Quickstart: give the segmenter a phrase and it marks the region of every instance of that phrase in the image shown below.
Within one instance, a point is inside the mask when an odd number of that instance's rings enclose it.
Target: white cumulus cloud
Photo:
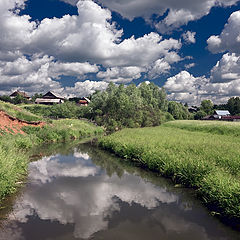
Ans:
[[[103,91],[104,90],[108,87],[108,83],[103,81],[93,81],[87,80],[83,82],[76,82],[74,86],[75,87],[67,87],[64,89],[64,93],[69,97],[76,97],[74,96],[83,97],[88,96],[92,94],[97,90]]]
[[[119,13],[125,18],[132,20],[137,17],[143,17],[149,21],[152,15],[155,14],[162,17],[165,12],[167,15],[162,21],[155,23],[156,28],[161,32],[168,32],[173,29],[177,28],[183,25],[188,23],[189,21],[193,21],[199,19],[204,16],[208,14],[213,7],[220,6],[224,7],[229,6],[236,4],[239,0],[204,0],[200,1],[196,0],[171,0],[173,1],[165,0],[127,0],[100,0],[98,1],[111,10]],[[77,1],[73,0],[63,0],[73,4]],[[169,12],[167,13],[167,9]]]
[[[240,80],[240,55],[238,55],[234,53],[230,54],[231,53],[227,53],[223,55],[223,57],[217,63],[213,68],[211,71],[211,82],[219,83],[230,82],[234,80]]]
[[[156,77],[171,69],[172,65],[182,59],[178,54],[182,45],[180,40],[172,39],[164,39],[157,33],[152,32],[136,39],[133,35],[130,39],[122,39],[123,30],[119,29],[112,20],[111,11],[99,5],[91,0],[86,0],[74,1],[78,9],[78,15],[66,15],[60,18],[46,18],[39,22],[32,21],[29,15],[18,16],[18,10],[12,11],[16,7],[24,8],[25,0],[12,0],[7,2],[0,0],[0,54],[1,93],[9,93],[13,88],[23,90],[30,93],[54,89],[55,91],[60,92],[64,90],[58,80],[63,76],[72,76],[82,80],[87,73],[95,73],[102,81],[109,82],[117,82],[126,83],[139,78],[144,74],[149,74],[150,77]],[[79,82],[74,87],[66,89],[68,92],[78,88]],[[106,71],[101,71],[98,69],[106,69]],[[93,91],[89,89],[86,94]]]
[[[224,71],[226,70],[223,65],[224,59],[221,59],[222,62],[217,64],[212,70],[210,78],[206,78],[205,76],[197,77],[194,76],[187,71],[183,71],[172,77],[168,78],[164,86],[168,92],[168,98],[171,100],[178,101],[180,102],[199,105],[203,99],[209,99],[217,104],[222,103],[226,103],[230,97],[240,96],[240,78],[234,78],[235,75],[231,74],[224,76]],[[224,77],[227,79],[222,79]]]
[[[109,68],[105,71],[102,71],[97,74],[97,77],[102,79],[107,82],[123,83],[127,83],[132,81],[133,79],[137,79],[141,77],[141,72],[145,71],[144,70],[143,68],[131,66],[129,67],[119,67]]]
[[[212,35],[207,41],[208,45],[208,49],[212,52],[215,53],[227,51],[240,54],[240,11],[235,11],[237,12],[232,13],[230,17],[221,34],[218,36]]]
[[[196,32],[186,31],[188,32],[185,32],[182,36],[185,42],[191,44],[192,43],[196,43],[196,39],[195,38]]]

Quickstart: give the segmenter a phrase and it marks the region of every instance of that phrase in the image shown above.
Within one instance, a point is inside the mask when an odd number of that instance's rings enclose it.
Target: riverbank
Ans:
[[[104,239],[108,240],[115,239],[130,239],[147,240],[163,239],[174,240],[179,239],[210,240],[239,240],[239,233],[224,225],[210,215],[207,211],[195,197],[192,190],[176,187],[169,181],[152,172],[137,167],[129,161],[124,161],[113,155],[99,149],[89,143],[76,145],[76,141],[68,143],[50,145],[44,149],[39,150],[43,155],[36,161],[31,162],[28,167],[29,171],[26,185],[20,190],[19,194],[14,194],[11,202],[11,198],[3,211],[0,211],[0,239],[22,239],[32,239],[36,240],[49,239],[88,239],[95,240]]]
[[[0,139],[0,203],[7,196],[15,192],[18,187],[22,182],[27,173],[27,168],[29,160],[29,150],[40,145],[47,143],[51,144],[57,142],[66,142],[92,136],[92,137],[103,133],[103,129],[87,122],[88,121],[82,121],[75,119],[65,119],[63,120],[52,120],[41,126],[33,126],[29,125],[21,127],[21,132],[22,134],[14,132],[16,128],[12,129],[7,125],[8,131],[1,130]],[[35,116],[30,114],[31,118]]]
[[[111,151],[123,158],[138,162],[143,166],[160,173],[164,176],[171,178],[175,183],[196,189],[196,193],[209,208],[213,214],[220,215],[232,219],[240,219],[240,184],[239,180],[240,174],[240,139],[235,135],[237,130],[240,131],[240,123],[234,123],[209,122],[193,121],[175,121],[164,124],[161,127],[136,129],[125,129],[108,136],[104,137],[99,140],[99,146],[104,149]],[[234,131],[226,131],[226,129],[234,129]]]

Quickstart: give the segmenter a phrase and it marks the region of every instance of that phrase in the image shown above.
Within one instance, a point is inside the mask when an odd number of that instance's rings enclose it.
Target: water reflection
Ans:
[[[115,158],[93,148],[82,145],[77,149],[76,147],[69,155],[56,155],[45,157],[38,161],[30,163],[29,183],[22,195],[15,204],[3,231],[0,232],[0,239],[27,239],[72,239],[76,238],[85,239],[91,238],[96,239],[193,239],[237,239],[237,235],[229,230],[221,229],[222,225],[208,216],[206,212],[185,199],[182,194],[177,191],[171,191],[167,186],[167,182],[162,182],[152,174],[146,173],[136,168],[121,163]],[[140,176],[145,173],[148,176]]]

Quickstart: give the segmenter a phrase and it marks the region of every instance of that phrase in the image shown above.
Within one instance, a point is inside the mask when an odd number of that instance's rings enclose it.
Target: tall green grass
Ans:
[[[9,135],[0,136],[0,200],[4,199],[8,195],[16,191],[18,185],[18,181],[21,181],[26,173],[27,169],[27,165],[28,159],[26,154],[27,153],[23,151],[27,146],[28,139],[17,134],[14,138]]]
[[[236,136],[236,137],[240,136],[240,122],[236,122],[216,121],[201,121],[187,120],[189,121],[183,120],[177,120],[179,121],[169,122],[164,124],[164,126],[174,128],[182,129],[190,131],[203,132],[215,134],[232,136]]]
[[[96,125],[91,124],[88,122],[83,120],[71,119],[65,119],[63,120],[53,120],[51,124],[46,125],[42,127],[38,127],[28,126],[22,128],[23,131],[28,134],[28,136],[32,137],[36,142],[40,143],[44,143],[47,141],[54,142],[65,141],[87,137],[98,135],[103,133],[103,128],[99,127],[94,126]]]
[[[180,183],[188,187],[196,188],[198,195],[214,212],[229,217],[240,218],[240,139],[234,135],[232,130],[232,135],[228,133],[219,134],[217,129],[215,133],[214,125],[206,125],[206,130],[203,125],[197,121],[194,129],[193,129],[195,121],[186,121],[187,123],[180,121],[167,123],[162,126],[153,128],[133,129],[125,129],[108,136],[104,137],[99,140],[99,146],[103,148],[111,151],[123,158],[138,162],[143,166],[160,173],[164,176],[169,177],[176,183]],[[232,125],[235,130],[235,125],[219,123],[218,128],[231,129]]]

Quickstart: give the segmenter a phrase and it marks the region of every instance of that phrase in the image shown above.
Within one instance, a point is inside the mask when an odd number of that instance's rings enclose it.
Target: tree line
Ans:
[[[125,87],[123,84],[117,85],[110,83],[105,91],[97,91],[89,97],[91,100],[90,105],[81,107],[73,102],[67,101],[63,104],[59,104],[51,106],[35,105],[25,105],[24,108],[36,114],[47,117],[60,118],[86,118],[95,122],[99,125],[106,127],[110,131],[116,130],[125,127],[140,127],[157,126],[164,122],[176,119],[190,119],[190,114],[187,108],[180,103],[167,100],[167,95],[164,89],[152,83],[148,84],[142,83],[138,86],[131,84]],[[16,104],[21,103],[28,103],[19,96],[14,99],[10,99],[9,97],[1,97],[2,100],[11,102]],[[34,98],[38,97],[37,94]],[[75,99],[69,99],[74,101]]]
[[[127,127],[131,128],[136,127],[142,127],[157,126],[167,121],[173,120],[196,119],[202,119],[204,116],[213,114],[215,109],[224,110],[228,110],[232,115],[236,115],[240,114],[240,97],[230,98],[226,104],[219,105],[215,105],[209,100],[203,100],[198,108],[196,113],[189,113],[187,104],[184,104],[173,101],[168,101],[165,90],[152,83],[148,84],[144,82],[137,86],[134,83],[127,86],[110,83],[105,91],[97,91],[89,97],[92,100],[88,106],[80,106],[73,101],[77,102],[78,98],[71,99],[63,104],[58,104],[51,106],[29,104],[23,107],[33,113],[46,117],[57,118],[86,118],[95,122],[111,131]],[[41,97],[41,94],[35,94],[32,98],[31,102],[18,95],[14,100],[7,96],[0,97],[0,100],[7,101],[15,104],[24,103],[33,103],[37,97]]]

